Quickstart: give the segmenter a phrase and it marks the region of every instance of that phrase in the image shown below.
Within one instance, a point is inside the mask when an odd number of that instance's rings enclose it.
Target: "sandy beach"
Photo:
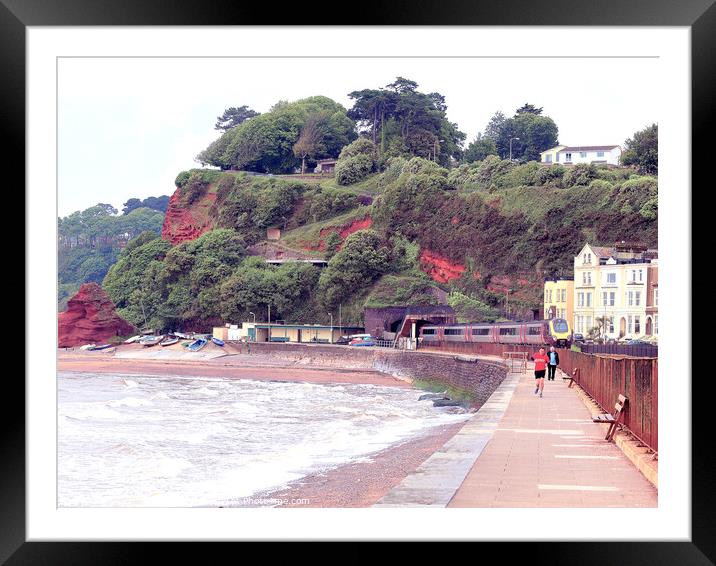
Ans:
[[[265,354],[238,354],[235,350],[219,351],[217,357],[207,357],[199,360],[173,359],[150,359],[128,357],[135,351],[139,357],[144,354],[140,345],[121,345],[114,351],[104,352],[98,351],[58,350],[57,371],[142,375],[172,375],[312,383],[317,384],[366,384],[405,388],[413,387],[409,382],[374,370],[330,367],[302,366]],[[249,500],[237,500],[226,506],[347,507],[368,507],[377,501],[458,432],[464,423],[428,428],[421,436],[404,441],[369,456],[367,461],[349,463],[320,473],[307,476],[282,489],[255,495]]]
[[[342,384],[366,384],[399,387],[411,387],[409,382],[374,370],[297,365],[282,359],[263,354],[240,354],[228,348],[228,353],[214,357],[207,357],[193,360],[180,357],[185,352],[180,351],[176,358],[164,357],[155,359],[126,357],[135,351],[138,356],[144,354],[141,346],[125,345],[118,347],[116,352],[65,350],[58,350],[57,371],[68,371],[102,373],[119,373],[153,375],[177,375],[277,381]],[[206,346],[210,353],[220,349],[216,345],[213,350]],[[171,352],[166,349],[160,352],[167,355]]]

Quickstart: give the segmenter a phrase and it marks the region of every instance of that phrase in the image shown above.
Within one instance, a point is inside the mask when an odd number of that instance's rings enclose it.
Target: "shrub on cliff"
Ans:
[[[250,312],[256,313],[259,320],[267,316],[268,305],[271,305],[272,319],[283,318],[292,322],[315,322],[316,311],[314,297],[314,292],[318,281],[319,271],[315,266],[303,263],[288,263],[278,266],[269,265],[262,258],[248,257],[219,285],[220,313],[224,320],[235,321],[248,320]]]
[[[368,176],[373,170],[374,163],[368,155],[358,155],[338,161],[335,168],[335,174],[336,184],[345,186],[356,183]]]
[[[458,321],[462,323],[467,322],[494,322],[499,316],[499,311],[491,307],[484,302],[478,299],[470,297],[458,291],[453,291],[448,296],[448,303],[454,310],[458,318]]]
[[[163,300],[157,281],[166,255],[171,248],[169,243],[156,236],[140,245],[126,248],[121,253],[117,262],[109,270],[103,281],[102,286],[117,307],[119,315],[137,326],[144,326],[145,322],[144,316],[145,312],[148,320],[157,309]]]
[[[569,169],[564,177],[564,184],[566,187],[577,186],[586,186],[590,184],[592,180],[596,179],[598,175],[596,166],[593,164],[580,163],[575,165]]]
[[[376,169],[377,148],[371,141],[365,138],[359,138],[342,149],[335,170],[335,177],[337,185],[348,185],[353,184],[363,179]]]
[[[389,268],[387,247],[383,246],[380,236],[373,230],[368,229],[354,233],[347,238],[342,249],[331,259],[328,265],[322,272],[319,280],[318,291],[321,302],[329,308],[337,307],[339,303],[347,299],[358,290],[366,288]]]
[[[246,245],[250,245],[264,238],[266,229],[277,225],[282,226],[292,214],[296,205],[308,186],[304,183],[264,177],[256,178],[243,175],[238,175],[233,183],[227,183],[218,189],[217,198],[209,213],[216,219],[216,226],[223,228],[229,228],[236,231],[244,238]]]

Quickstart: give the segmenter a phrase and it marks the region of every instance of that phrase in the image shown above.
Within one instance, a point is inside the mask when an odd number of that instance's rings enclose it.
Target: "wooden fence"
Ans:
[[[559,348],[560,369],[570,375],[574,369],[579,369],[577,383],[605,412],[612,412],[619,394],[624,394],[629,400],[625,408],[623,424],[633,435],[654,451],[658,451],[658,358],[629,357],[621,355],[589,354]],[[450,351],[454,352],[496,356],[500,356],[507,351],[526,351],[532,354],[536,351],[534,347],[498,344],[458,343],[447,343],[442,348],[422,346],[422,350]]]

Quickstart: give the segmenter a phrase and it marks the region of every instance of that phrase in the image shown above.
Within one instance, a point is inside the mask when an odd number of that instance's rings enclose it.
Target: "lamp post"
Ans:
[[[332,313],[328,313],[330,317],[330,325],[331,329],[330,334],[330,343],[333,343],[333,320]]]
[[[509,318],[509,293],[513,291],[513,289],[508,289],[510,288],[506,289],[506,312]]]
[[[511,137],[509,141],[509,158],[511,163],[512,161],[512,141],[514,140],[518,140],[521,138],[517,137]]]
[[[256,321],[256,317],[255,313],[251,312],[248,313],[253,316],[254,334],[254,338],[256,335],[256,330],[255,325]],[[248,338],[248,333],[247,336]]]

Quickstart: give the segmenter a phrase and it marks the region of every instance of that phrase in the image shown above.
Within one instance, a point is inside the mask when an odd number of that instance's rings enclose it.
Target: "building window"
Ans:
[[[640,297],[641,293],[640,291],[636,291],[635,294],[635,306],[640,306]]]
[[[587,156],[587,152],[580,152],[580,158],[586,158]]]
[[[584,293],[578,293],[578,305],[579,307],[583,307],[584,305]]]
[[[654,306],[658,306],[658,288],[655,288],[654,291]]]
[[[592,293],[586,293],[586,305],[587,307],[591,307],[591,303]]]
[[[560,160],[560,155],[558,152],[556,155],[556,161],[559,162]]]
[[[592,325],[592,318],[591,316],[587,316],[586,319],[586,330],[588,333],[590,329],[591,331]]]
[[[633,292],[629,291],[627,294],[627,302],[628,306],[633,306]]]
[[[639,334],[640,332],[640,317],[639,315],[635,315],[634,320],[634,330],[635,334]]]
[[[615,304],[615,292],[610,292],[609,295],[609,306],[614,306]]]
[[[658,334],[658,315],[655,315],[654,318],[654,334]]]
[[[552,161],[552,156],[551,154],[547,154],[545,157],[545,160],[547,163],[551,163]]]
[[[614,325],[613,318],[609,317],[606,322],[609,334],[613,334],[614,332]]]
[[[616,273],[608,273],[607,276],[607,284],[616,284]]]
[[[633,319],[632,315],[628,315],[628,328],[627,330],[628,334],[632,334],[633,332]]]
[[[604,152],[602,151],[598,151],[597,153],[597,157],[604,157]]]
[[[572,157],[572,154],[570,153],[566,153],[565,156],[565,160],[566,162],[570,162]]]

